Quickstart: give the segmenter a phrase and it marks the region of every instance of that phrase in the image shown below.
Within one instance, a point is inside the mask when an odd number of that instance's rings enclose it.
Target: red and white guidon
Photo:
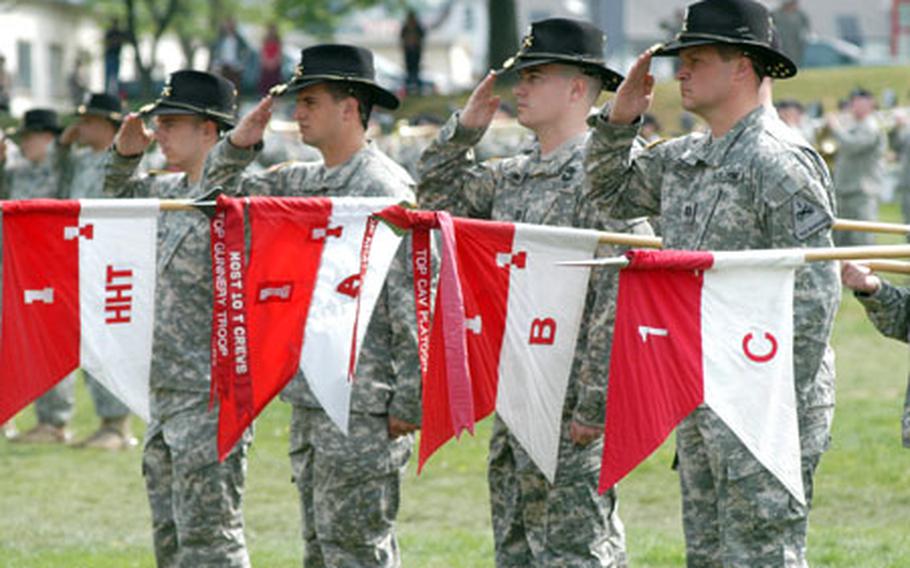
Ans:
[[[0,354],[0,424],[47,391],[74,370],[81,366],[140,417],[149,421],[149,399],[148,384],[153,336],[158,200],[32,200],[3,202],[3,302]]]
[[[390,266],[401,240],[387,225],[369,220],[373,213],[400,201],[393,198],[280,198],[258,197],[234,199],[219,197],[219,209],[233,207],[247,207],[250,221],[249,267],[242,261],[242,276],[232,269],[231,257],[243,258],[243,225],[226,222],[227,231],[220,230],[218,214],[212,224],[214,295],[213,328],[213,380],[219,380],[224,366],[232,368],[234,380],[247,389],[220,386],[219,453],[224,457],[256,416],[285,387],[299,369],[324,410],[341,431],[347,433],[352,385],[350,373],[356,366],[356,358]],[[233,289],[242,289],[243,307],[237,314],[223,314],[220,306],[238,305],[230,300]],[[371,248],[368,264],[362,265],[362,247]],[[234,320],[246,322],[241,332],[232,327]],[[241,345],[231,344],[236,337],[245,338]],[[230,343],[218,338],[232,338]]]
[[[420,453],[420,467],[443,444],[457,434],[453,425],[450,393],[459,391],[447,383],[456,377],[448,376],[446,358],[458,353],[443,338],[443,327],[461,325],[465,335],[474,419],[479,420],[495,410],[546,477],[552,481],[556,473],[562,412],[585,301],[590,271],[557,266],[559,261],[592,259],[598,244],[598,233],[588,230],[454,218],[454,246],[463,303],[460,322],[450,323],[439,307],[446,298],[446,279],[441,277],[433,324],[428,373],[423,389],[424,405]]]
[[[628,254],[630,263],[621,273],[610,368],[604,452],[600,483],[602,492],[612,486],[655,450],[679,422],[703,403],[710,406],[762,465],[774,474],[796,499],[805,504],[800,462],[800,449],[793,370],[793,288],[795,268],[804,262],[803,252],[790,250],[726,252],[633,251]]]

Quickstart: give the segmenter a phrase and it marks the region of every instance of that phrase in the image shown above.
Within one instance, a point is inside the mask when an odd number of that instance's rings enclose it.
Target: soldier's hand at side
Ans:
[[[647,112],[653,102],[655,78],[649,73],[653,49],[651,48],[639,56],[618,89],[611,108],[609,122],[613,124],[630,124]]]
[[[58,140],[61,145],[65,146],[69,146],[75,142],[78,138],[80,125],[77,121],[67,127],[60,136]]]
[[[873,274],[869,267],[859,264],[851,262],[842,262],[841,267],[841,279],[843,284],[847,287],[855,291],[869,294],[873,294],[879,290],[881,286],[881,280],[877,275]]]
[[[599,437],[603,435],[603,429],[584,425],[574,420],[573,420],[570,426],[570,436],[573,442],[574,443],[581,446],[587,446]]]
[[[255,108],[245,115],[231,132],[229,136],[230,143],[239,148],[249,148],[259,143],[263,138],[264,132],[271,118],[273,103],[273,98],[267,95],[259,102]]]
[[[476,87],[469,98],[459,118],[460,124],[468,129],[485,128],[491,123],[500,103],[500,97],[494,94],[493,87],[496,80],[496,74],[491,71]]]
[[[117,134],[115,140],[115,148],[118,153],[123,156],[135,156],[143,153],[151,143],[153,138],[152,132],[146,128],[142,119],[137,113],[131,113],[126,117]]]
[[[411,433],[417,430],[420,426],[400,419],[390,415],[388,419],[388,433],[391,440]]]

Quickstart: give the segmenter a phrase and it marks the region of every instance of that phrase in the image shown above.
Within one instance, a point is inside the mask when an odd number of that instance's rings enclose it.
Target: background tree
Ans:
[[[505,60],[514,55],[518,48],[517,22],[515,0],[488,0],[488,14],[489,28],[488,35],[489,39],[488,64],[491,69],[500,67]],[[507,80],[515,77],[510,74],[506,74],[501,79]]]

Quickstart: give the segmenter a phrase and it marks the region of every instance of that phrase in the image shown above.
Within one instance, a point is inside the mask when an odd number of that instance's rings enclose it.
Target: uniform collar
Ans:
[[[530,156],[530,172],[537,174],[554,174],[560,172],[564,167],[575,159],[580,151],[582,151],[589,136],[589,132],[585,131],[569,139],[564,142],[546,157],[541,156],[539,144],[535,144],[534,148]]]
[[[323,165],[320,172],[322,186],[328,189],[334,189],[346,186],[353,175],[360,167],[369,154],[373,153],[375,149],[371,141],[367,141],[365,145],[348,159],[347,161],[332,168],[328,168]]]
[[[695,141],[680,158],[690,165],[695,165],[700,161],[711,167],[718,167],[723,163],[728,152],[739,139],[747,132],[754,131],[754,127],[766,116],[767,108],[759,106],[745,116],[730,129],[723,137],[716,139],[709,135],[705,135]]]

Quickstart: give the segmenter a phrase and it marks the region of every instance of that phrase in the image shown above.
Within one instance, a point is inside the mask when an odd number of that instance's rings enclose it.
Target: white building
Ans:
[[[73,69],[80,50],[92,55],[92,61],[85,71],[90,86],[100,87],[103,81],[103,66],[101,62],[101,31],[80,0],[32,0],[28,2],[0,3],[0,53],[5,56],[7,70],[13,78],[11,110],[16,117],[32,106],[44,106],[65,110],[71,108],[67,79]]]

